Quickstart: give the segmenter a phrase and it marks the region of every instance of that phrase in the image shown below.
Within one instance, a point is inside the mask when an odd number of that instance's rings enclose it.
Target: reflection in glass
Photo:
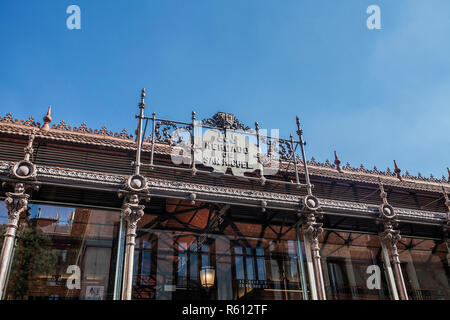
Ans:
[[[449,254],[445,242],[427,239],[419,239],[403,237],[397,245],[402,268],[403,275],[409,298],[413,300],[450,300],[450,281]]]
[[[145,215],[138,225],[136,242],[146,241],[151,243],[151,259],[144,261],[141,247],[136,247],[136,264],[143,267],[134,269],[133,299],[171,299],[216,300],[261,299],[276,300],[303,299],[301,280],[302,272],[299,261],[295,228],[291,226],[273,227],[227,220],[220,232],[203,233],[209,216],[210,221],[215,215],[204,209],[194,210],[201,205],[166,200],[170,203],[178,203],[178,207],[174,205],[170,207],[172,220],[162,223],[154,215]],[[214,283],[209,287],[202,286],[201,272],[207,269],[214,270]],[[145,285],[141,280],[144,264],[148,270],[149,280]],[[184,223],[181,227],[179,221]],[[280,230],[278,234],[273,231]]]
[[[112,292],[111,278],[114,274],[112,259],[115,253],[112,246],[117,240],[119,213],[112,211],[30,204],[30,217],[26,221],[22,221],[19,227],[17,245],[15,249],[5,299],[12,299],[101,299],[111,298]]]
[[[337,232],[330,230],[325,230],[319,240],[321,249],[320,254],[322,259],[322,263],[327,299],[332,300],[373,300],[390,299],[390,294],[382,258],[382,249],[377,235],[362,234],[354,232]]]

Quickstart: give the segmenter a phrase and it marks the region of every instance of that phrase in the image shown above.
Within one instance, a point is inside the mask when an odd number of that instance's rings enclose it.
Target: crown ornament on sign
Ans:
[[[218,128],[225,129],[241,130],[246,131],[250,129],[250,127],[243,125],[245,124],[240,123],[238,119],[236,118],[234,114],[230,113],[220,112],[218,112],[215,114],[210,118],[202,120],[202,125],[205,125]]]

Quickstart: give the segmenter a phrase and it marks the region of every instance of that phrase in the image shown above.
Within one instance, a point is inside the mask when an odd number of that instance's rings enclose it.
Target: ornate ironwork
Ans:
[[[241,130],[246,131],[250,130],[250,127],[243,125],[245,124],[240,123],[238,119],[236,118],[234,114],[222,112],[217,112],[219,113],[214,114],[211,118],[205,119],[201,121],[202,125],[209,126],[220,129],[226,129]]]
[[[293,160],[293,147],[291,142],[287,140],[280,140],[279,143],[279,153],[280,159],[290,161],[288,160]]]
[[[69,125],[62,119],[58,124],[51,125],[51,129],[55,129],[61,131],[92,134],[104,137],[112,137],[126,140],[133,141],[134,137],[132,134],[128,134],[126,129],[124,129],[119,133],[113,133],[104,127],[99,130],[95,130],[88,128],[84,122],[80,127],[73,127]],[[419,172],[416,177],[406,170],[404,174],[399,174],[402,178],[402,182],[418,181],[419,182],[446,183],[450,183],[450,169],[447,168],[448,173],[448,177],[442,175],[442,178],[437,178],[432,175],[425,177]],[[343,167],[341,164],[341,171],[372,174],[378,176],[394,177],[398,176],[395,171],[392,171],[389,167],[386,171],[379,170],[376,166],[372,169],[367,169],[362,165],[359,167],[352,167],[348,162]],[[34,117],[30,117],[26,120],[15,119],[9,111],[4,117],[0,117],[0,123],[19,125],[32,128],[41,128],[41,124],[35,121]],[[270,150],[274,150],[274,152],[279,152],[280,160],[288,160],[289,152],[285,143],[283,152],[281,145],[278,151],[276,151],[270,139],[261,135],[260,138],[262,143],[266,142]],[[309,161],[307,161],[308,165],[325,168],[337,168],[336,164],[330,164],[326,161],[321,163],[313,158]],[[211,124],[213,123],[212,118],[203,120]],[[151,136],[143,141],[151,143]],[[165,138],[164,133],[161,131],[160,136]],[[244,125],[244,129],[248,129],[250,128]],[[299,163],[303,160],[297,158]],[[192,127],[185,127],[188,130]],[[167,129],[170,135],[171,130]],[[191,126],[190,123],[185,125]],[[242,129],[240,125],[237,126]]]
[[[172,121],[165,120],[161,120],[157,121],[154,129],[155,142],[165,144],[174,145],[182,142],[183,140],[180,134],[179,130],[182,129],[187,132],[191,132],[193,126],[189,124],[181,125]],[[152,142],[152,136],[145,140],[147,142]]]

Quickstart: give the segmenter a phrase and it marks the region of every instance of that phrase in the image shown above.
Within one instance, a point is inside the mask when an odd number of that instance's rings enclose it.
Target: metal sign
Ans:
[[[258,160],[259,148],[249,140],[245,134],[229,130],[227,130],[225,134],[217,130],[209,130],[199,137],[195,137],[194,150],[194,158],[195,162],[200,163],[204,166],[213,168],[214,172],[225,174],[229,167],[233,175],[238,176],[244,176],[244,173],[262,169],[262,164]]]
[[[229,113],[219,112],[209,119],[197,121],[193,111],[191,122],[183,122],[157,118],[154,112],[151,118],[144,116],[145,101],[144,103],[145,91],[143,90],[139,106],[138,125],[137,152],[135,166],[135,174],[139,175],[141,165],[152,169],[158,168],[174,169],[182,171],[189,171],[194,175],[198,174],[235,176],[249,180],[257,180],[263,185],[267,182],[279,184],[288,184],[306,188],[311,196],[311,187],[304,148],[304,143],[298,117],[297,118],[297,130],[298,140],[294,140],[291,134],[289,139],[279,138],[279,130],[271,130],[270,136],[266,130],[260,130],[257,121],[253,129],[240,123],[234,115]],[[157,144],[170,145],[172,165],[160,163],[155,163],[155,148]],[[151,143],[150,163],[141,163],[142,143]],[[287,172],[293,169],[295,173],[295,181],[269,178],[280,172]],[[302,161],[306,183],[300,183],[298,165]],[[146,131],[150,120],[151,124],[151,134],[146,138]],[[300,157],[298,154],[300,148]]]

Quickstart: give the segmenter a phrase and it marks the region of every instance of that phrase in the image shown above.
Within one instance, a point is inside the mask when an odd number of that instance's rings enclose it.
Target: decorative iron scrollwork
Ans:
[[[279,144],[279,151],[280,159],[285,160],[289,160],[293,159],[293,147],[290,141],[280,141]]]
[[[165,144],[174,145],[181,143],[183,139],[182,135],[180,135],[180,129],[190,133],[193,127],[190,125],[179,126],[177,123],[170,121],[163,120],[165,121],[158,121],[155,126],[155,138],[156,142]],[[146,140],[151,142],[151,137]]]
[[[238,119],[236,118],[234,114],[221,112],[217,112],[219,113],[214,114],[211,118],[202,120],[202,125],[205,125],[210,126],[215,128],[241,130],[246,131],[250,130],[250,127],[243,125],[245,124],[240,123]]]

